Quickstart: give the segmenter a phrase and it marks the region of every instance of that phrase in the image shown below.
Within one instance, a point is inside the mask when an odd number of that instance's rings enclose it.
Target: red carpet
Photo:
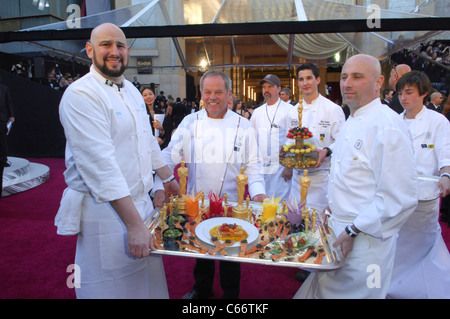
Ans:
[[[57,235],[54,220],[65,185],[63,174],[64,168],[64,159],[28,159],[32,162],[44,164],[50,167],[50,179],[45,183],[31,190],[0,199],[0,222],[2,234],[2,239],[0,243],[0,275],[2,279],[0,283],[0,299],[75,299],[75,293],[73,289],[67,287],[66,281],[70,273],[65,270],[74,260],[76,237],[65,237]],[[279,267],[242,264],[241,285],[241,299],[290,299],[301,285],[295,279],[296,269]],[[178,257],[164,256],[165,266],[170,298],[179,299],[190,290],[193,284],[192,272],[196,259]],[[448,248],[450,245],[450,228],[445,224],[441,224],[444,239]],[[220,298],[222,293],[217,272],[214,288],[215,298]]]

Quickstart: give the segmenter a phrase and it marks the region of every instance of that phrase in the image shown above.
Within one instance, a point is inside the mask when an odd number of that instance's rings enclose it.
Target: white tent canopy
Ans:
[[[293,58],[310,59],[327,59],[339,53],[344,57],[357,53],[368,53],[382,60],[401,48],[413,46],[430,38],[448,38],[448,32],[437,29],[436,24],[430,24],[426,27],[417,26],[422,21],[443,18],[415,13],[406,13],[354,5],[354,0],[327,1],[323,0],[274,0],[199,0],[193,1],[171,0],[152,0],[150,1],[133,1],[134,5],[128,7],[88,16],[72,21],[65,21],[9,33],[1,32],[5,35],[0,44],[0,51],[17,54],[26,52],[45,51],[55,55],[68,57],[78,61],[88,62],[84,49],[87,31],[104,22],[112,22],[128,31],[132,36],[127,35],[133,50],[153,49],[156,45],[156,39],[162,36],[171,38],[179,57],[169,65],[159,65],[159,67],[184,68],[186,70],[198,68],[197,64],[189,64],[179,40],[194,37],[201,38],[201,50],[210,58],[211,47],[226,40],[231,43],[234,65],[281,65],[292,66]],[[246,34],[251,35],[253,41],[261,38],[262,47],[267,36],[286,52],[288,58],[280,62],[271,62],[270,53],[255,47],[254,54],[262,57],[250,59],[239,55],[239,43],[247,41]],[[56,31],[67,31],[72,35],[79,32],[69,40],[51,40]],[[445,0],[425,1],[445,7]],[[396,23],[406,26],[404,30],[398,30]],[[444,9],[444,21],[449,22]],[[26,40],[18,41],[22,36],[30,38]],[[221,66],[210,60],[210,65]],[[424,6],[416,6],[416,11]]]

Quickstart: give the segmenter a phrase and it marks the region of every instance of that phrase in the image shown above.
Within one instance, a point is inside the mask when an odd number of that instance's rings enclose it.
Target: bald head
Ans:
[[[441,104],[443,101],[443,97],[441,93],[437,91],[434,91],[430,96],[430,100],[433,104],[437,106]]]
[[[344,103],[350,107],[352,114],[353,114],[355,110],[369,103],[379,97],[380,91],[384,78],[381,74],[381,66],[378,60],[372,56],[363,54],[359,54],[354,56],[353,56],[346,61],[342,69],[340,85]]]
[[[405,74],[411,71],[411,67],[409,65],[405,64],[401,64],[396,66],[391,70],[391,72],[389,78],[389,88],[395,90],[396,85],[399,79]]]
[[[117,26],[115,24],[109,23],[105,23],[101,24],[96,27],[91,31],[90,42],[94,44],[106,34],[113,34],[118,38],[122,38],[123,42],[126,43],[126,39],[125,35],[121,29]]]
[[[367,68],[368,72],[370,72],[371,76],[376,77],[380,76],[381,74],[381,66],[378,60],[374,57],[370,55],[364,54],[360,54],[352,56],[348,59],[346,63],[352,64],[353,63],[365,64]]]
[[[122,83],[122,76],[128,64],[129,47],[127,45],[125,35],[121,29],[112,23],[104,23],[94,28],[91,33],[90,41],[86,45],[86,52],[88,56],[92,61],[95,69],[106,78],[116,83]]]

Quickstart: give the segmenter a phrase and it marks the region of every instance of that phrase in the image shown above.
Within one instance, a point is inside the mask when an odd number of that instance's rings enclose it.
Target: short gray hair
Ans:
[[[201,77],[200,82],[200,90],[202,93],[203,87],[203,83],[205,78],[209,76],[221,76],[223,79],[225,83],[225,87],[227,92],[230,92],[232,89],[232,82],[228,75],[221,71],[217,70],[211,70],[209,71],[208,71]]]
[[[290,96],[291,94],[291,90],[288,88],[282,88],[281,91],[283,91],[288,95]]]

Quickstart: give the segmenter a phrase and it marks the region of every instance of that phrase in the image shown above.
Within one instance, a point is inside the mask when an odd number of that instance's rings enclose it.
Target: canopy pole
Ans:
[[[172,37],[172,40],[180,60],[183,68],[184,69],[186,73],[187,71],[187,64],[183,53],[180,46],[177,38],[176,37]],[[164,17],[168,24],[172,24],[171,23],[170,17],[166,8],[164,4],[160,1],[158,1],[158,3],[164,16]]]
[[[227,0],[223,0],[223,1],[214,18],[211,23],[216,23],[216,21],[220,12]]]

